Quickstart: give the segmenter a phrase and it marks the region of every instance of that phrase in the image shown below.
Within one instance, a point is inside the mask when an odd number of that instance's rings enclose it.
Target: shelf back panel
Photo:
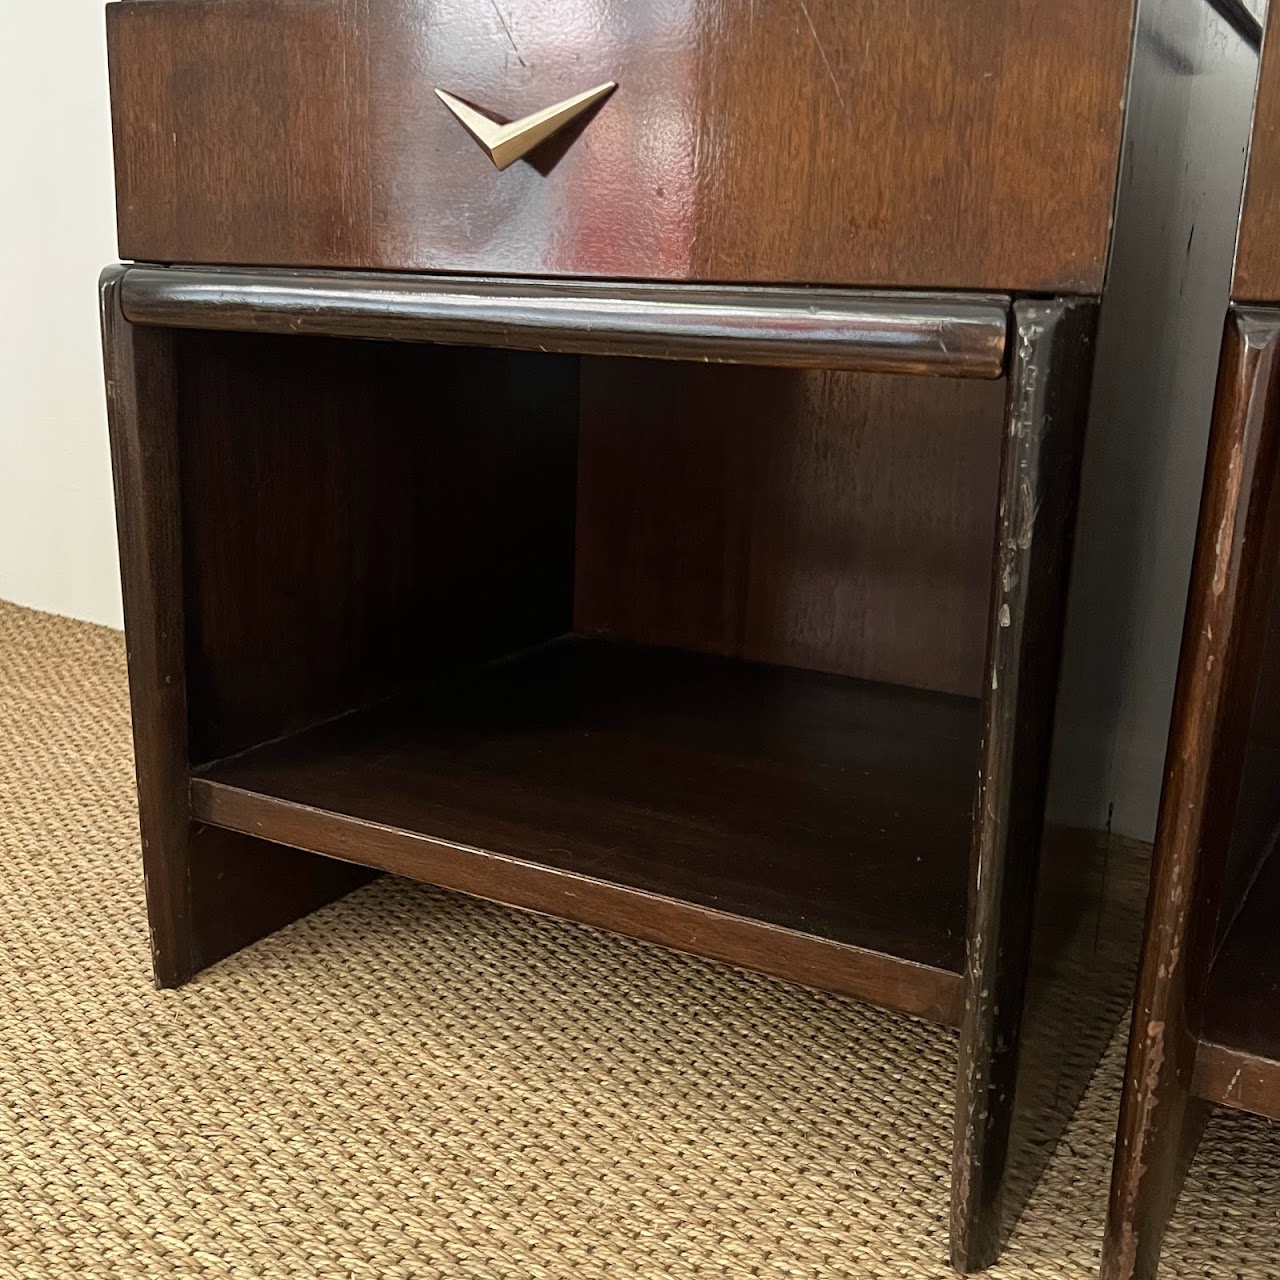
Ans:
[[[757,660],[969,696],[979,693],[985,648],[1004,394],[1001,382],[594,358],[582,359],[575,628],[579,633]]]

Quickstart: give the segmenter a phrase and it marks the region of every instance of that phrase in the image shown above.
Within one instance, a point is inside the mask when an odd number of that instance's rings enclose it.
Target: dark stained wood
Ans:
[[[769,823],[758,806],[771,795],[743,758],[753,739],[728,711],[759,708],[779,719],[763,740],[775,751],[797,723],[797,697],[745,699],[736,676],[725,701],[695,718],[712,735],[701,778],[666,737],[634,739],[652,755],[646,768],[624,758],[596,793],[581,790],[608,759],[598,730],[576,759],[559,750],[523,749],[522,789],[511,792],[491,756],[475,771],[466,822],[514,825],[536,818],[546,851],[485,854],[464,830],[421,832],[395,812],[395,803],[419,806],[424,786],[443,785],[465,735],[485,737],[484,700],[462,694],[451,738],[430,762],[409,753],[394,786],[371,788],[369,810],[342,803],[342,788],[365,770],[396,772],[394,744],[381,730],[401,704],[351,717],[220,764],[191,784],[200,840],[220,838],[221,828],[260,839],[226,846],[230,878],[203,865],[190,879],[204,905],[216,904],[222,942],[242,936],[254,861],[262,885],[293,883],[269,858],[299,856],[278,845],[304,848],[598,924],[953,1023],[959,1018],[959,951],[975,742],[934,757],[899,753],[909,705],[965,705],[895,689],[857,752],[823,727],[844,679],[775,671],[781,681],[821,690],[811,726],[818,759],[782,760]],[[525,384],[524,355],[187,331],[173,338],[178,387],[171,425],[180,445],[188,587],[190,692],[201,759],[373,699],[414,674],[413,648],[381,650],[369,640],[396,638],[403,623],[426,667],[448,651],[401,600],[420,600],[419,580],[380,577],[379,553],[432,575],[437,538],[457,539],[454,556],[492,536],[543,530],[531,572],[549,573],[535,600],[559,602],[541,617],[552,629],[566,624],[571,498],[573,404],[559,376],[574,363],[544,356],[533,360],[554,389],[541,414],[507,419],[505,394],[488,384]],[[406,540],[403,512],[427,493],[426,510],[456,510],[418,459],[452,447],[454,424],[497,472],[508,435],[541,443],[516,469],[548,507],[504,529],[493,508],[474,527],[436,527],[420,546]],[[554,865],[563,838],[599,819],[621,792],[653,781],[712,804],[685,823],[658,823],[651,847],[675,852],[674,873],[649,882],[597,875],[590,862],[608,855],[609,831],[586,842],[588,865]],[[1073,404],[1029,350],[1015,387],[1043,375],[1030,408],[1012,398],[1009,425],[1031,431],[1042,409],[1060,432],[1077,425]],[[828,822],[826,864],[805,845],[832,796],[829,777],[853,762],[870,771],[856,782],[855,837]],[[950,794],[953,839],[925,829],[905,843],[923,859],[914,872],[901,854],[882,864],[878,837],[929,817],[927,806]],[[288,777],[246,785],[233,772],[302,749],[304,791],[290,795]],[[760,897],[811,913],[825,907],[834,931],[862,921],[855,941],[822,935],[807,915],[781,924],[759,908]],[[1038,529],[1057,528],[1069,498],[1072,457],[1056,456],[1058,492],[1037,515]],[[753,843],[757,863],[773,869],[769,892],[742,900],[742,850]],[[697,671],[760,671],[737,663],[657,653],[650,664],[694,663]],[[694,855],[715,845],[716,823],[725,824],[719,880],[702,875]],[[539,807],[557,798],[556,781],[537,770],[567,768],[574,792],[549,818]],[[433,606],[473,602],[471,582],[495,567],[460,577],[454,597],[428,591]],[[647,791],[628,803],[648,830],[665,811]],[[498,594],[522,626],[530,612],[519,581]],[[686,684],[681,710],[715,693],[715,682],[700,674]],[[351,734],[351,761],[312,747]],[[819,872],[813,893],[796,893],[797,867]],[[556,680],[532,679],[533,702],[555,695]],[[636,701],[643,719],[663,704],[643,688]],[[954,924],[943,926],[929,903],[946,899]],[[457,401],[477,394],[482,408],[459,418]],[[498,713],[520,712],[521,702],[498,693]],[[951,942],[951,961],[916,954]],[[1036,741],[1024,736],[1021,764],[1034,764]],[[350,649],[363,656],[349,667],[331,658]],[[939,894],[947,867],[956,878],[951,892]],[[1035,621],[1052,629],[1052,602]],[[711,878],[715,902],[696,900]],[[1066,305],[1068,314],[1092,314],[1087,304]],[[494,644],[519,641],[498,627]]]
[[[1280,454],[1277,446],[1276,363],[1280,316],[1233,308],[1227,321],[1164,787],[1156,838],[1151,890],[1125,1078],[1102,1268],[1104,1280],[1154,1277],[1164,1230],[1205,1118],[1191,1094],[1209,965],[1217,932],[1218,904],[1244,762],[1245,733],[1255,682],[1248,631],[1266,620],[1259,610],[1260,563],[1268,553],[1265,540]]]
[[[451,848],[414,834],[199,779],[192,783],[196,809],[226,828],[268,828],[309,848],[325,848],[333,858],[343,858],[513,906],[603,928],[796,983],[851,996],[949,1026],[957,1025],[961,1006],[961,980],[958,974],[915,964],[901,958],[789,930],[666,897],[496,855],[477,860],[470,851]]]
[[[1256,56],[1245,39],[1199,0],[1152,0],[1141,5],[1108,283],[1102,302],[1091,414],[1082,469],[1081,495],[1052,758],[1048,832],[1041,877],[1055,867],[1050,851],[1060,828],[1085,827],[1146,841],[1154,834],[1187,588],[1190,576],[1241,185]],[[1136,877],[1117,875],[1117,855],[1134,851],[1113,836],[1080,892],[1097,903],[1097,951],[1091,950],[1086,910],[1075,950],[1083,966],[1065,965],[1061,982],[1044,981],[1034,950],[1019,1052],[1032,1068],[1021,1072],[1013,1119],[1022,1160],[1007,1172],[1006,1198],[1025,1194],[1027,1176],[1048,1153],[1034,1144],[1037,1113],[1059,1126],[1123,1014],[1124,982],[1136,959],[1141,922],[1141,860],[1131,860]],[[1036,934],[1051,917],[1042,899],[1036,911]]]
[[[746,369],[717,370],[687,363],[642,369],[618,360],[587,361],[582,390],[588,427],[582,448],[577,625],[584,632],[721,652],[976,695],[980,682],[1002,394],[998,384]],[[416,379],[436,399],[444,381],[472,416],[488,413],[471,384],[513,397],[488,423],[499,434],[515,413],[537,414],[537,404],[501,371],[521,368],[530,382],[543,365],[495,363],[480,375],[471,355],[374,356],[362,347],[283,345],[240,348],[192,339],[192,350],[271,352],[243,371],[225,354],[216,373],[191,373],[192,439],[206,439],[231,464],[209,481],[217,492],[197,504],[215,539],[255,538],[244,554],[317,558],[306,531],[225,529],[218,513],[232,502],[250,451],[265,455],[254,466],[319,470],[302,494],[330,493],[334,474],[367,474],[384,521],[414,521],[411,503],[377,499],[384,465],[391,485],[410,484],[427,461],[404,458],[405,433],[395,462],[345,427],[359,417],[417,419],[421,407],[387,408],[393,387]],[[125,298],[135,318],[260,328],[286,318],[302,330],[332,324],[321,303],[287,275],[129,270]],[[436,286],[419,281],[389,288],[346,282],[377,300],[376,313],[391,332],[402,318],[418,337],[437,335],[435,323],[419,327],[414,304]],[[951,302],[940,312],[936,331],[951,360],[962,355],[967,303]],[[1004,342],[1002,303],[975,302],[981,326]],[[308,621],[291,609],[284,626],[319,625],[326,612],[345,613],[337,599],[322,599]],[[354,557],[336,513],[324,520],[325,536]],[[279,283],[293,302],[277,315],[264,300]],[[400,563],[370,547],[370,573]],[[266,676],[255,681],[275,706],[284,692]],[[410,624],[391,633],[410,651],[418,631]],[[625,339],[606,329],[594,341],[627,349]],[[387,528],[382,539],[396,544],[420,534]],[[764,290],[754,290],[755,305],[786,309]],[[749,581],[748,598],[730,599],[738,579]],[[435,438],[414,433],[415,447],[437,448]],[[554,491],[543,491],[533,501],[554,509]],[[218,600],[232,587],[218,578],[210,585]],[[275,463],[266,456],[286,448],[298,456]],[[856,345],[859,330],[852,324],[838,339]],[[295,520],[287,505],[263,519]],[[514,580],[530,592],[535,579],[518,572]],[[524,476],[538,459],[530,454],[517,467]],[[714,510],[724,510],[724,526],[712,528]],[[313,450],[323,423],[327,443]],[[297,575],[278,565],[273,578]],[[468,503],[467,519],[485,514]],[[233,449],[229,430],[245,438]],[[380,388],[370,404],[366,384]],[[531,329],[538,342],[554,335]]]
[[[215,269],[135,268],[125,272],[121,305],[131,322],[166,326],[459,343],[534,350],[739,362],[775,366],[994,378],[1003,375],[1008,299],[993,295],[889,295],[855,291],[650,285],[640,287],[579,281],[515,281]]]
[[[1074,555],[1051,773],[1050,835],[1061,826],[1103,829],[1144,840],[1154,835],[1191,569],[1238,212],[1256,58],[1250,44],[1209,6],[1194,0],[1149,0],[1141,7],[1108,280],[1102,303],[1091,417],[1082,469],[1079,532]],[[1054,1048],[1086,1069],[1057,1089],[1052,1072],[1041,1079],[1055,1091],[1053,1115],[1076,1098],[1089,1066],[1119,1020],[1116,978],[1129,972],[1136,955],[1132,906],[1119,891],[1114,841],[1093,888],[1099,905],[1099,956],[1083,982],[1059,984],[1063,999],[1055,1005],[1053,984],[1029,995],[1020,1053],[1052,1063]],[[1033,1098],[1017,1098],[1014,1126],[1025,1124],[1037,1108]],[[1178,1141],[1169,1151],[1175,1165],[1188,1156],[1191,1142]],[[1014,1169],[1007,1194],[1019,1194],[1025,1177]],[[1026,1144],[1026,1168],[1034,1168],[1034,1148]],[[1036,1005],[1047,1031],[1034,1030]]]
[[[1004,394],[1000,383],[666,364],[648,367],[618,359],[586,359],[582,364],[575,629],[584,634],[681,647],[977,696],[982,682]]]
[[[191,969],[167,978],[161,974],[160,986],[175,986],[226,957],[374,879],[377,873],[375,868],[342,863],[298,849],[272,845],[259,838],[206,826],[196,820],[190,828],[185,854],[190,911],[186,924]]]
[[[1219,920],[1215,952],[1222,947],[1280,834],[1280,672],[1280,502],[1272,503],[1257,551],[1259,570],[1237,661],[1243,670],[1255,672],[1251,694],[1242,695],[1240,717],[1231,734],[1242,750],[1242,766],[1219,897]]]
[[[1232,297],[1239,301],[1280,302],[1280,171],[1280,10],[1273,4],[1269,9],[1263,47],[1248,164],[1248,174],[1240,222]]]
[[[1101,309],[1090,423],[1082,466],[1079,529],[1073,560],[1050,790],[1051,817],[1058,825],[1109,830],[1149,842],[1154,836],[1197,523],[1244,168],[1243,151],[1252,110],[1256,53],[1202,0],[1144,0],[1131,84],[1125,165],[1117,204],[1112,261]]]
[[[1269,570],[1269,608],[1252,614],[1240,661],[1256,673],[1256,686],[1244,743],[1244,760],[1221,896],[1218,946],[1206,988],[1192,1091],[1206,1100],[1280,1119],[1280,895],[1280,717],[1280,502],[1272,501],[1261,546],[1259,582],[1253,597],[1260,602],[1267,593],[1260,578]]]
[[[1213,964],[1205,994],[1199,1046],[1192,1085],[1193,1091],[1204,1098],[1280,1120],[1280,927],[1280,859],[1274,840],[1280,831],[1273,831],[1264,863]]]
[[[178,505],[177,442],[172,430],[176,398],[171,335],[161,331],[135,331],[118,309],[122,268],[108,268],[101,277],[100,293],[105,375],[125,619],[141,837],[154,967],[161,986],[173,985],[194,970],[188,931],[189,905],[184,867],[188,831],[183,635],[181,604],[181,518]]]
[[[1198,1045],[1192,1085],[1194,1094],[1200,1099],[1280,1121],[1280,1061],[1274,1056],[1262,1057],[1246,1051],[1203,1040]]]
[[[1076,488],[1087,411],[1097,310],[1093,303],[1061,301],[1015,303],[1005,436],[1001,468],[977,800],[975,808],[965,981],[965,1009],[961,1030],[952,1174],[951,1258],[958,1270],[977,1270],[993,1262],[1010,1219],[1004,1200],[1007,1171],[1021,1156],[1010,1144],[1010,1128],[1019,1073],[1019,1041],[1030,960],[1037,866],[1042,835],[1063,616],[1075,516]]]
[[[201,763],[414,687],[437,667],[478,660],[565,633],[571,622],[577,412],[575,359],[513,352],[222,333],[180,332],[176,337],[179,386],[176,422],[181,458],[191,760]]]
[[[1255,10],[1265,11],[1267,0],[1208,0],[1209,4],[1230,23],[1235,30],[1253,47],[1258,50],[1261,46],[1263,28]]]
[[[101,289],[105,373],[120,551],[143,860],[155,977],[160,987],[178,986],[200,969],[367,880],[370,873],[289,850],[274,858],[269,873],[263,874],[264,846],[219,832],[202,832],[191,824],[188,803],[186,685],[184,643],[182,517],[179,506],[176,363],[172,335],[161,330],[136,330],[120,313],[120,269],[104,272]],[[235,893],[236,914],[225,911],[230,892]]]
[[[1018,1038],[1018,1066],[1002,1192],[1003,1233],[1013,1226],[1037,1184],[1132,1000],[1150,871],[1151,845],[1103,830],[1072,828],[1051,821],[1045,828],[1036,885],[1031,944]]]
[[[1270,849],[1278,811],[1275,745],[1280,702],[1280,636],[1271,598],[1280,544],[1280,505],[1273,497],[1276,462],[1275,353],[1280,317],[1233,309],[1220,345],[1216,396],[1170,733],[1139,979],[1130,1035],[1101,1272],[1103,1280],[1149,1280],[1156,1275],[1166,1227],[1214,1102],[1278,1114],[1280,1075],[1267,1057],[1257,1055],[1280,1008],[1266,1009],[1267,953],[1256,953],[1259,913],[1274,930],[1275,898],[1268,905],[1260,863]],[[1280,104],[1280,73],[1273,6],[1261,70],[1232,289],[1236,298],[1280,297],[1273,247],[1280,224],[1280,150],[1276,126]],[[1164,312],[1145,295],[1134,307]],[[1201,314],[1218,314],[1211,295]]]
[[[123,543],[136,561],[131,626],[143,635],[136,690],[145,830],[160,831],[157,936],[173,938],[175,982],[375,866],[634,935],[960,1026],[951,1255],[966,1270],[990,1263],[1079,1094],[1127,972],[1141,849],[1044,818],[1059,650],[1095,309],[1090,301],[1019,302],[1009,351],[1005,298],[809,293],[801,285],[1097,295],[1107,274],[1131,309],[1114,308],[1111,366],[1200,368],[1185,316],[1209,296],[1237,139],[1233,74],[1228,28],[1204,0],[1144,3],[1135,75],[1128,84],[1136,5],[1108,0],[917,0],[718,0],[605,6],[585,24],[552,0],[511,0],[502,11],[432,0],[129,1],[108,6],[122,254],[206,267],[134,270],[111,284],[114,321],[143,352],[118,454]],[[608,78],[620,89],[558,142],[498,175],[431,94],[437,84],[513,117]],[[1175,455],[1151,428],[1185,392],[1115,379],[1113,401],[1139,425],[1101,427],[1161,475]],[[981,701],[666,649],[554,638],[569,627],[979,694]],[[1103,502],[1090,513],[1113,603],[1140,575]],[[603,353],[785,365],[785,371],[609,363]],[[1163,491],[1128,474],[1135,529]],[[1063,785],[1096,828],[1098,788]],[[1111,740],[1110,690],[1084,663]],[[475,272],[485,279],[402,278],[386,272]],[[992,381],[1010,374],[1003,437]],[[128,453],[138,420],[150,455]],[[888,372],[946,375],[909,385]]]
[[[202,819],[518,905],[557,913],[950,1021],[963,960],[968,838],[977,735],[975,702],[784,668],[573,638],[440,682],[422,694],[211,765],[193,783],[193,801]],[[644,897],[669,899],[654,924],[645,924]],[[805,934],[792,961],[790,934]],[[829,954],[830,977],[813,961]]]
[[[899,0],[677,3],[618,4],[583,22],[552,0],[504,0],[503,9],[426,0],[203,3],[151,0],[107,5],[121,257],[152,261],[939,288],[1097,291],[1103,282],[1118,165],[1134,6],[1109,0],[1066,0],[1031,7],[1020,0],[926,0],[905,9]],[[620,86],[569,138],[498,174],[434,94],[438,86],[512,119],[608,80]]]

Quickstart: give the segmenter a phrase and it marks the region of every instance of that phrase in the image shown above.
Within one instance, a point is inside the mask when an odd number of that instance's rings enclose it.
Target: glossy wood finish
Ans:
[[[1249,150],[1248,173],[1240,224],[1232,297],[1240,302],[1280,302],[1280,253],[1276,252],[1280,237],[1280,12],[1273,3],[1269,10],[1258,82],[1253,131]]]
[[[999,378],[1004,368],[1008,299],[993,296],[879,295],[866,292],[602,285],[598,283],[479,280],[316,273],[132,268],[125,273],[121,291],[124,314],[136,324],[470,344],[519,349],[752,363],[772,366]]]
[[[1073,569],[1049,808],[1050,824],[1105,828],[1146,839],[1156,830],[1192,564],[1235,239],[1257,58],[1243,13],[1232,12],[1233,26],[1220,18],[1225,7],[1186,0],[1152,0],[1141,7],[1109,281],[1102,307],[1093,412],[1081,477],[1080,535]],[[1125,991],[1114,984],[1129,971],[1137,952],[1125,946],[1099,971],[1084,1022],[1069,1039],[1105,1044]],[[1164,1147],[1168,1169],[1146,1171],[1152,1206],[1168,1215],[1160,1196],[1179,1179],[1201,1119],[1193,1105],[1175,1139]],[[1143,916],[1114,894],[1113,856],[1108,856],[1096,890],[1115,919],[1117,940],[1139,933]],[[1158,1245],[1150,1218],[1136,1230],[1149,1237],[1125,1266],[1153,1266]],[[1123,1233],[1110,1231],[1104,1268],[1118,1268]],[[1015,1116],[1036,1113],[1034,1103],[1018,1103]]]
[[[1154,1277],[1165,1226],[1203,1125],[1204,1111],[1192,1093],[1205,1015],[1205,988],[1218,929],[1218,910],[1245,760],[1246,732],[1257,682],[1258,632],[1265,629],[1272,567],[1280,548],[1276,538],[1275,480],[1280,459],[1280,406],[1277,400],[1280,317],[1260,311],[1232,309],[1227,323],[1159,826],[1141,967],[1130,1041],[1102,1269],[1104,1280]],[[1201,1067],[1201,1078],[1219,1097],[1224,1090],[1212,1057]]]
[[[1110,266],[1101,308],[1091,413],[1080,482],[1081,496],[1050,769],[1050,791],[1017,1048],[1018,1064],[1007,1159],[995,1182],[1007,1225],[1043,1167],[1132,995],[1147,870],[1140,845],[1153,834],[1192,550],[1242,178],[1255,63],[1253,49],[1213,9],[1197,0],[1149,0],[1140,6]]]
[[[699,953],[710,911],[730,918],[742,952],[718,950],[722,958],[951,1022],[957,1010],[963,952],[968,840],[978,716],[975,702],[813,673],[597,641],[567,640],[431,686],[420,695],[209,766],[192,785],[196,811],[205,819],[340,857],[360,848],[368,824],[379,825],[377,865],[516,905],[535,907]],[[661,926],[646,923],[637,895],[669,900]],[[819,938],[833,943],[830,978],[813,969]],[[861,971],[856,951],[872,953]]]
[[[1075,514],[1076,488],[1088,403],[1096,311],[1092,302],[1022,302],[1014,304],[1013,348],[1000,485],[984,690],[982,740],[974,823],[964,1014],[962,1021],[952,1175],[951,1249],[953,1265],[968,1272],[995,1260],[1005,1223],[1002,1195],[1006,1165],[1019,1155],[1008,1147],[1019,1061],[1019,1040],[1032,938],[1032,910],[1042,835],[1064,605]]]
[[[872,403],[877,422],[898,421],[922,440],[914,505],[923,521],[960,455],[984,432],[993,463],[1000,426],[1000,383],[593,360],[505,351],[126,325],[167,342],[176,392],[164,428],[178,440],[174,474],[182,520],[183,671],[190,726],[182,758],[200,764],[382,701],[441,672],[568,631],[574,573],[575,469],[582,489],[599,491],[600,459],[589,449],[575,456],[581,366],[609,365],[634,390],[656,369],[686,388],[723,376],[739,377],[756,411],[762,382],[779,384],[781,408],[803,381],[837,380],[844,392],[809,422],[819,436],[791,440],[786,450],[793,478],[831,469],[830,442],[849,430],[850,404]],[[969,742],[927,735],[900,760],[882,761],[897,783],[852,776],[846,808],[833,810],[826,864],[810,849],[821,887],[785,922],[753,902],[703,902],[683,858],[663,873],[655,834],[624,864],[630,883],[563,890],[582,865],[557,866],[535,846],[513,849],[533,864],[510,870],[513,846],[502,829],[494,837],[498,859],[459,873],[438,850],[416,871],[407,845],[362,860],[573,916],[566,891],[592,912],[582,918],[869,998],[954,1024],[958,1016],[968,829],[976,740],[976,708],[944,697],[952,725],[970,725]],[[210,802],[196,783],[197,816],[209,838],[217,825],[326,852],[349,851],[366,814],[333,818],[345,834],[297,835],[318,820],[272,802],[270,820],[223,787]],[[757,812],[727,834],[719,883],[728,883],[752,838],[767,875],[794,874],[792,861],[769,861],[795,841]],[[658,767],[624,755],[613,777],[570,811],[594,806],[600,817],[566,844],[563,832],[552,845],[595,857],[615,818],[603,798]],[[788,792],[774,809],[817,814],[834,796],[820,779],[833,768],[820,719],[812,734],[812,777],[794,760],[778,785],[812,789],[808,801]],[[914,790],[920,774],[929,776],[948,815],[911,840],[931,852],[919,865],[890,843],[895,824],[927,820]],[[926,696],[900,689],[874,705],[863,739],[869,769],[904,713]],[[249,866],[192,888],[230,913],[261,877]],[[780,673],[818,703],[851,684],[836,677]],[[771,505],[769,518],[784,527],[816,500],[804,485]],[[891,450],[861,450],[864,483],[904,467]],[[921,392],[928,387],[969,411],[951,423]],[[674,436],[668,459],[677,472],[704,464]],[[977,528],[994,518],[990,480],[971,462],[968,478],[988,494]],[[804,701],[768,695],[764,715],[799,714]],[[951,635],[935,630],[933,669],[945,672]],[[753,814],[746,798],[720,796],[725,813]],[[908,900],[917,918],[909,928],[892,922]],[[866,910],[848,915],[852,875]],[[710,816],[690,819],[703,840],[711,841]],[[841,550],[814,545],[821,562],[840,562]],[[891,514],[869,511],[864,538]],[[828,542],[841,532],[835,513],[820,533]],[[924,879],[896,892],[895,871]],[[872,573],[850,560],[837,579]],[[430,772],[423,764],[406,793],[412,798]],[[955,533],[935,526],[931,535],[940,547]],[[429,831],[410,833],[415,850],[430,842]],[[944,450],[927,447],[934,433],[952,440]],[[938,913],[922,909],[930,894],[938,896]],[[648,859],[657,881],[639,874]]]
[[[977,697],[981,692],[1004,401],[1001,383],[735,368],[591,358],[582,364],[574,627],[580,633],[743,657]]]
[[[160,986],[177,986],[203,968],[369,879],[368,872],[288,850],[268,850],[262,843],[193,826],[189,812],[182,534],[176,422],[178,391],[173,335],[160,330],[139,330],[125,321],[120,309],[121,271],[113,268],[102,275],[101,300],[107,397],[116,498],[142,848],[155,977]]]
[[[1013,0],[923,0],[907,9],[897,0],[693,3],[681,0],[599,6],[536,0],[505,0],[502,10],[459,0],[189,3],[185,0],[132,0],[107,5],[121,256],[145,261],[905,287],[1091,292],[1103,285],[1118,167],[1135,6],[1110,0],[1063,0],[1044,6]],[[609,79],[620,86],[576,131],[499,174],[432,92],[439,86],[506,118],[519,117]]]

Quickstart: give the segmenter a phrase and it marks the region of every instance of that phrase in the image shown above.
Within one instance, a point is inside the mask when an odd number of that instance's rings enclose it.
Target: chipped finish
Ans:
[[[1219,904],[1233,809],[1241,775],[1243,747],[1237,725],[1252,696],[1255,656],[1247,632],[1276,467],[1280,418],[1275,409],[1280,313],[1234,309],[1227,316],[1209,455],[1156,842],[1146,932],[1128,1052],[1102,1267],[1102,1280],[1132,1280],[1154,1276],[1164,1230],[1205,1117],[1192,1092],[1205,986],[1217,931]]]
[[[971,893],[953,1161],[952,1262],[969,1271],[989,1264],[997,1253],[1005,1223],[1003,1196],[1011,1118],[1018,1066],[1018,1039],[1031,938],[1030,920],[1042,826],[1065,590],[1073,531],[1076,487],[1092,362],[1096,304],[1082,300],[1015,303],[1013,364],[1010,375],[997,528],[995,580],[988,645],[989,694],[985,699],[973,853],[974,889]]]

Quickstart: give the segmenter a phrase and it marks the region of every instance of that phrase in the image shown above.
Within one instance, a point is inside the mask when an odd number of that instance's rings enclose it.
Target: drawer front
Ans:
[[[1233,297],[1239,301],[1280,302],[1280,3],[1271,4],[1261,59],[1233,288]]]
[[[915,287],[1095,291],[1105,270],[1129,57],[1131,5],[1110,0],[388,0],[123,0],[108,7],[120,251],[125,259],[206,263]],[[539,148],[500,173],[434,91],[441,88],[506,121],[521,118],[609,80],[617,90]]]

